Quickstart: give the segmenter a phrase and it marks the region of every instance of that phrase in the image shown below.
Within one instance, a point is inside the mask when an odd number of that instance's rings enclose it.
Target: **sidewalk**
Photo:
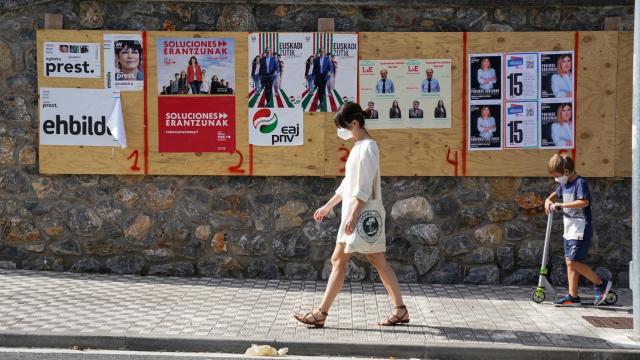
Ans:
[[[607,307],[557,308],[547,303],[535,304],[529,298],[532,287],[400,284],[412,319],[410,325],[383,329],[374,324],[389,313],[390,305],[384,287],[379,283],[347,283],[332,307],[325,329],[310,329],[292,320],[291,312],[311,309],[319,303],[326,283],[307,281],[143,277],[6,270],[0,270],[0,347],[69,347],[138,350],[213,352],[242,353],[252,342],[290,348],[290,355],[380,356],[444,358],[452,353],[474,359],[490,350],[492,359],[517,357],[523,359],[552,354],[568,359],[578,359],[577,353],[603,352],[616,359],[640,358],[640,342],[631,341],[632,330],[597,328],[586,321],[582,316],[631,317],[631,292],[627,289],[616,289],[619,299],[617,305]]]

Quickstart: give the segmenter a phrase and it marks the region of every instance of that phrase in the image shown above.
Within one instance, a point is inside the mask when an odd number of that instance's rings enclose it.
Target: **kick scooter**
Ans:
[[[542,262],[539,274],[538,286],[531,294],[531,299],[537,303],[541,303],[545,300],[547,291],[551,294],[552,298],[555,298],[557,292],[548,279],[549,274],[549,270],[547,267],[549,260],[550,237],[553,219],[553,211],[550,211],[548,216],[543,253]],[[612,290],[610,290],[605,299],[604,303],[608,305],[612,305],[616,303],[618,298],[616,293]],[[559,211],[562,209],[557,207],[554,211]]]

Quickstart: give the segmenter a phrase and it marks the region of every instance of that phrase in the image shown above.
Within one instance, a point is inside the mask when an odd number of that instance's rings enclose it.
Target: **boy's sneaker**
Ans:
[[[581,301],[579,296],[577,297],[572,297],[572,296],[568,294],[563,297],[554,301],[555,306],[569,307],[574,306],[581,306]]]
[[[598,286],[594,286],[594,305],[598,306],[602,304],[606,299],[607,295],[609,292],[612,286],[612,281],[603,279],[603,283],[602,284]]]

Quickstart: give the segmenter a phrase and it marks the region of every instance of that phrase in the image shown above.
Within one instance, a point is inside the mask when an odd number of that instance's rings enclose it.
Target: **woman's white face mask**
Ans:
[[[353,138],[353,135],[351,131],[345,128],[338,128],[337,131],[337,136],[343,140],[345,140],[345,141],[350,139]]]

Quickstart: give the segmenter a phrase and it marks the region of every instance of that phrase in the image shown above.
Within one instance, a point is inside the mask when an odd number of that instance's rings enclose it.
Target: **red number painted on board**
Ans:
[[[452,160],[450,156],[451,154],[451,149],[449,146],[447,150],[446,160],[448,163],[454,166],[454,176],[458,176],[458,152],[457,149],[454,153],[454,157]]]
[[[346,164],[350,151],[348,148],[344,147],[341,147],[338,149],[340,153],[344,153],[340,158],[340,160],[341,162]],[[339,169],[340,173],[345,173],[346,170],[344,166]]]
[[[242,169],[244,159],[243,155],[240,151],[236,149],[234,153],[238,154],[239,156],[239,161],[237,165],[228,167],[228,171],[231,173],[244,174],[246,170]]]
[[[128,156],[127,160],[131,160],[133,157],[133,163],[129,170],[136,172],[141,170],[138,164],[139,151],[136,149]]]

